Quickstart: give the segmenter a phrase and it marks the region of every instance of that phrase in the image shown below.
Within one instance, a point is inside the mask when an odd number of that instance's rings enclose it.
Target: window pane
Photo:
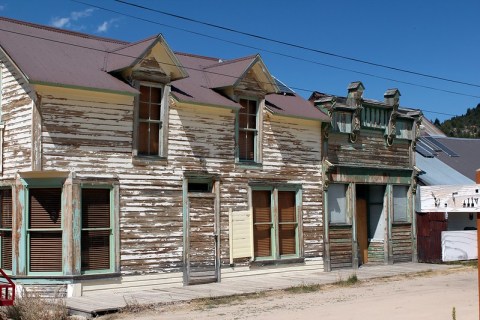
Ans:
[[[159,121],[160,119],[160,109],[161,109],[159,104],[152,104],[150,108],[150,120],[154,120]]]
[[[29,227],[33,229],[36,228],[61,228],[61,188],[52,188],[50,189],[29,189],[30,197],[30,204]]]
[[[12,270],[12,232],[10,231],[2,231],[0,232],[1,240],[1,259],[2,261],[1,268],[7,270]]]
[[[160,127],[158,123],[150,123],[150,136],[149,151],[149,155],[158,155],[159,151],[159,131]]]
[[[280,223],[285,222],[296,222],[296,218],[295,197],[295,192],[291,191],[278,191],[278,214]]]
[[[240,131],[239,134],[239,159],[242,160],[254,161],[255,138],[256,132],[250,131]]]
[[[150,102],[150,87],[146,86],[140,86],[140,95],[139,100],[142,102]]]
[[[256,116],[255,114],[251,114],[249,115],[248,116],[248,128],[252,129],[256,129]]]
[[[271,191],[252,191],[252,197],[253,215],[254,223],[258,223],[271,222]]]
[[[137,147],[139,156],[140,155],[148,155],[149,132],[148,127],[149,129],[148,123],[142,122],[139,123],[138,136],[138,145]]]
[[[145,102],[140,102],[139,107],[139,119],[143,119],[145,120],[149,119],[149,104]]]
[[[90,230],[88,231],[84,230],[81,235],[82,239],[81,244],[82,248],[81,257],[81,267],[82,271],[91,270],[102,270],[110,268],[110,231],[106,230]]]
[[[30,234],[30,241],[29,245],[30,249],[30,267],[29,271],[34,272],[62,272],[62,231],[54,232],[43,232],[39,231],[35,232],[31,231]]]
[[[151,91],[150,102],[153,104],[160,104],[161,102],[161,94],[162,96],[161,88],[155,87],[151,87]]]
[[[267,257],[272,256],[271,245],[271,225],[254,225],[254,257]]]
[[[344,184],[331,184],[328,188],[328,209],[329,213],[330,223],[347,223],[347,213],[346,211],[347,207],[346,198],[346,194],[347,186]]]
[[[82,228],[110,228],[110,189],[82,189]]]
[[[279,226],[279,231],[280,255],[295,254],[296,254],[296,225],[294,224],[283,224]]]
[[[0,191],[0,226],[3,228],[12,228],[12,193],[11,189],[4,189]]]
[[[243,129],[248,127],[248,123],[247,118],[248,118],[246,114],[246,113],[239,112],[239,129]]]
[[[408,209],[407,211],[408,205],[407,206],[408,200],[408,186],[393,186],[393,203],[394,217],[394,221],[401,221],[405,222],[409,219],[407,219],[408,215]]]

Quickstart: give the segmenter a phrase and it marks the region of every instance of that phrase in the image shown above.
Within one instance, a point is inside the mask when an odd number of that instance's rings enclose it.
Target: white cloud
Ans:
[[[68,17],[56,17],[52,19],[51,24],[53,26],[59,28],[70,28],[78,29],[78,26],[76,26],[71,22],[75,22],[82,18],[88,17],[97,9],[91,8],[89,8],[82,11],[72,11]]]
[[[96,32],[99,33],[104,33],[108,31],[114,24],[118,19],[114,18],[107,21],[105,21],[98,26]]]
[[[98,26],[97,31],[98,33],[107,32],[109,27],[109,23],[108,21],[104,21],[101,25]]]

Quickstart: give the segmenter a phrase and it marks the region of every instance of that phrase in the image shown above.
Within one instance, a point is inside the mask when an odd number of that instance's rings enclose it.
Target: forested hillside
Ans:
[[[435,119],[434,124],[438,127],[448,136],[454,137],[473,138],[480,138],[480,103],[474,108],[468,108],[466,114],[460,116],[456,116],[448,120],[446,120],[442,123],[437,119]]]

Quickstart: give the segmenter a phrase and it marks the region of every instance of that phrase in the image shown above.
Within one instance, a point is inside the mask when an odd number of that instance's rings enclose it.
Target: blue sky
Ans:
[[[223,0],[125,0],[133,3],[202,21],[317,50],[476,85],[470,86],[438,80],[386,69],[249,37],[137,8],[111,0],[81,0],[84,4],[68,0],[0,0],[0,15],[11,18],[102,36],[131,41],[136,41],[161,32],[173,50],[227,59],[260,53],[270,72],[306,98],[314,90],[337,95],[345,95],[349,82],[360,80],[367,87],[363,97],[382,100],[386,88],[400,88],[402,106],[421,109],[428,119],[444,119],[463,114],[480,103],[480,33],[478,29],[480,0],[451,1],[417,0],[318,1],[256,0],[231,1]],[[130,15],[151,21],[143,21],[125,15]],[[102,7],[119,13],[104,10],[93,6]],[[461,94],[454,94],[443,91],[451,91]]]

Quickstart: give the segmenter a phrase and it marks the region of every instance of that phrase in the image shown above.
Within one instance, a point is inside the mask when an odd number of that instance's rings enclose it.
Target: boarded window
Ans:
[[[0,189],[0,231],[1,253],[1,268],[5,270],[12,270],[12,216],[13,212],[12,207],[12,189]]]
[[[241,108],[238,115],[238,147],[239,151],[238,156],[240,161],[255,161],[256,151],[257,138],[258,134],[257,125],[257,114],[258,108],[257,101],[254,100],[240,99]]]
[[[160,131],[162,127],[161,112],[162,89],[157,87],[144,86],[140,86],[138,121],[137,147],[138,155],[159,155]]]
[[[297,254],[297,243],[296,239],[297,227],[296,200],[295,202],[296,192],[288,191],[278,191],[278,199],[279,235],[279,245],[280,255],[292,255]]]
[[[252,194],[253,216],[254,230],[254,253],[255,257],[268,257],[272,256],[272,234],[273,228],[271,208],[271,191],[254,191]]]
[[[330,184],[328,188],[328,204],[329,220],[331,224],[343,224],[347,223],[347,201],[346,197],[347,185],[345,184]]]
[[[88,189],[84,188],[82,191],[82,222],[81,245],[81,271],[102,270],[110,269],[111,262],[110,260],[111,234],[112,236],[111,219],[110,189]]]
[[[394,218],[394,222],[408,222],[408,186],[393,186],[393,204]]]
[[[56,188],[36,189],[34,188],[29,190],[29,218],[28,222],[29,244],[29,272],[62,272],[62,223],[61,200],[62,191],[61,188]]]

